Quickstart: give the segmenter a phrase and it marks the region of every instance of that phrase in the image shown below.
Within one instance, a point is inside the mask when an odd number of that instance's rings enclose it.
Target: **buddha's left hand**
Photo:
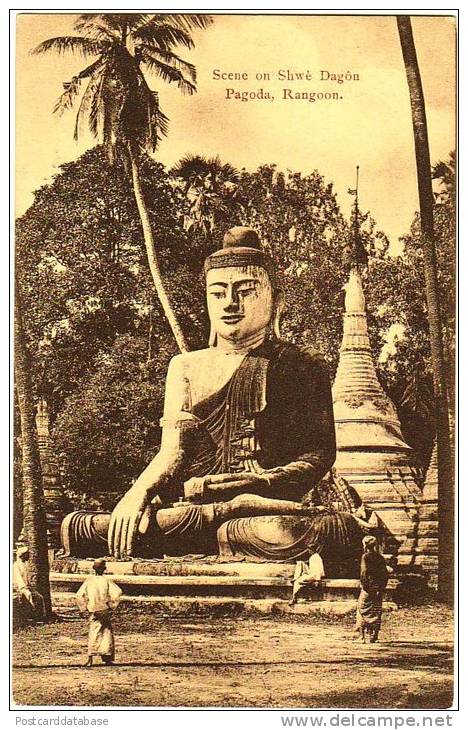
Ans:
[[[193,477],[184,483],[184,494],[187,499],[192,502],[199,502],[206,501],[207,497],[222,499],[223,495],[231,497],[244,492],[255,491],[253,492],[263,491],[268,488],[269,482],[266,475],[246,472],[239,473],[229,473],[210,475],[203,477]]]

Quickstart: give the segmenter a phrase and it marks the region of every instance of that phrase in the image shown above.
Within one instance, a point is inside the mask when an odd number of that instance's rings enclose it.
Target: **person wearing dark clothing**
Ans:
[[[383,595],[388,581],[388,573],[385,560],[380,553],[377,540],[374,536],[368,535],[363,540],[364,551],[361,561],[361,571],[360,575],[361,589],[357,604],[356,631],[360,632],[362,641],[366,642],[367,635],[371,644],[377,641],[381,625]]]

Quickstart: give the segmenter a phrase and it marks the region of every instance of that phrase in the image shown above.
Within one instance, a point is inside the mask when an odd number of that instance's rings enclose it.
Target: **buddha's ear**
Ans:
[[[210,332],[209,336],[208,345],[210,347],[215,347],[217,343],[217,335],[215,329],[211,323],[210,328]]]
[[[281,291],[276,293],[273,308],[274,308],[273,313],[272,324],[273,334],[280,340],[280,323],[285,304],[284,294]]]

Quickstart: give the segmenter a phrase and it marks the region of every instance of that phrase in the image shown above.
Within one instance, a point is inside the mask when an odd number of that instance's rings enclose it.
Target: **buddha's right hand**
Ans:
[[[108,541],[109,553],[115,557],[119,558],[132,556],[134,546],[138,531],[139,524],[145,509],[150,500],[148,490],[139,488],[131,488],[118,503],[111,515],[111,519],[108,534]]]

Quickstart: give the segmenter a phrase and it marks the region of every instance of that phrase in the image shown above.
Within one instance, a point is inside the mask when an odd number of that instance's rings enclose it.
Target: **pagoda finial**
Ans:
[[[356,167],[356,187],[353,189],[348,189],[348,193],[355,198],[351,216],[350,227],[350,233],[347,241],[344,246],[342,261],[345,269],[349,271],[360,266],[366,266],[368,261],[368,255],[362,240],[360,229],[359,192],[359,164]]]

